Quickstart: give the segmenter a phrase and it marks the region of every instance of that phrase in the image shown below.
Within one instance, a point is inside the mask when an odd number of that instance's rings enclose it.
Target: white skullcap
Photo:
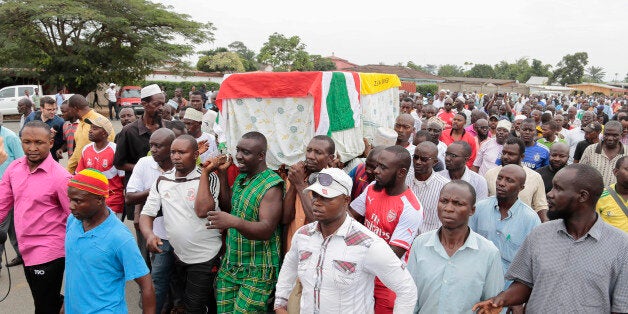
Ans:
[[[148,97],[161,93],[162,93],[161,89],[160,88],[157,84],[152,84],[147,86],[146,86],[141,89],[141,97],[142,99]]]
[[[187,108],[185,111],[184,119],[188,119],[199,122],[202,122],[203,114],[203,113],[193,108]]]

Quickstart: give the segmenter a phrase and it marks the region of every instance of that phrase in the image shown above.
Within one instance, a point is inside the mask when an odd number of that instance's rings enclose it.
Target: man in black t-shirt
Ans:
[[[580,160],[585,150],[589,145],[594,144],[599,142],[599,135],[602,130],[602,125],[598,122],[593,122],[582,128],[585,133],[585,139],[577,144],[574,154],[574,163],[579,163]]]
[[[569,158],[569,147],[566,143],[560,142],[555,142],[550,149],[550,158],[549,165],[540,168],[535,171],[540,174],[543,180],[545,189],[545,193],[547,193],[551,190],[553,186],[552,181],[556,173],[567,165]]]

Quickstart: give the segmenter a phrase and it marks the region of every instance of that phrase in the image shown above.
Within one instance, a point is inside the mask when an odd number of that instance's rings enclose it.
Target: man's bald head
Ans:
[[[399,123],[414,125],[414,118],[409,114],[401,114],[397,117],[396,122],[401,122]]]
[[[79,94],[75,94],[69,98],[68,103],[69,107],[74,109],[81,110],[89,107],[88,103],[85,97]]]
[[[415,150],[417,152],[421,152],[421,153],[433,158],[437,158],[438,154],[438,149],[436,145],[432,142],[428,141],[425,141],[418,144]]]
[[[568,156],[570,148],[568,144],[562,142],[553,143],[550,149],[550,154],[552,154],[552,152],[562,153],[563,154],[567,154]]]
[[[33,105],[32,101],[28,98],[24,98],[26,97],[22,98],[18,101],[18,106],[24,106],[26,108],[31,108]]]
[[[171,129],[165,128],[161,128],[154,131],[151,135],[149,140],[154,141],[164,145],[171,145],[175,138],[176,138],[175,134]]]
[[[526,179],[526,175],[525,171],[522,166],[513,164],[510,164],[505,166],[500,170],[500,174],[503,172],[507,172],[512,174],[512,175],[518,182],[522,187],[525,183]]]

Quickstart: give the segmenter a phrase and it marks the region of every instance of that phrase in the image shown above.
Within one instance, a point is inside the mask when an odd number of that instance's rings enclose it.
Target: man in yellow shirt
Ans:
[[[89,107],[87,100],[82,95],[76,94],[68,99],[68,114],[79,119],[79,123],[74,134],[74,138],[75,144],[74,153],[69,159],[67,169],[70,174],[74,174],[84,146],[90,143],[88,135],[91,126],[85,122],[85,119],[95,119],[100,116],[106,119],[106,118]],[[113,143],[115,136],[115,131],[108,135],[108,141]]]
[[[602,219],[609,224],[618,228],[628,233],[628,156],[622,156],[616,163],[613,172],[617,180],[617,183],[611,185],[605,189],[597,203],[596,210]]]

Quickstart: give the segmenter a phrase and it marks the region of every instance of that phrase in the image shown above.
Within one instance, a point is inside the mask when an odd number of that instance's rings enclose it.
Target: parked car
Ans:
[[[55,99],[55,95],[42,95],[42,87],[39,85],[16,85],[12,86],[8,86],[0,89],[0,112],[4,115],[15,115],[19,114],[17,108],[17,104],[20,99],[24,97],[24,92],[28,91],[31,98],[31,101],[34,94],[34,89],[38,88],[40,97],[49,96]],[[75,94],[63,94],[65,100],[70,97]],[[57,114],[61,114],[60,109],[58,109]],[[38,106],[40,104],[33,104]]]
[[[143,115],[144,109],[141,103],[141,86],[121,86],[119,97],[117,99],[118,105],[122,108],[129,107],[133,108],[136,115]]]
[[[24,92],[28,91],[31,96],[34,94],[34,89],[38,88],[41,97],[41,86],[37,85],[16,85],[14,86],[8,86],[0,89],[0,112],[4,115],[14,115],[18,114],[17,106],[18,100],[24,97]]]

